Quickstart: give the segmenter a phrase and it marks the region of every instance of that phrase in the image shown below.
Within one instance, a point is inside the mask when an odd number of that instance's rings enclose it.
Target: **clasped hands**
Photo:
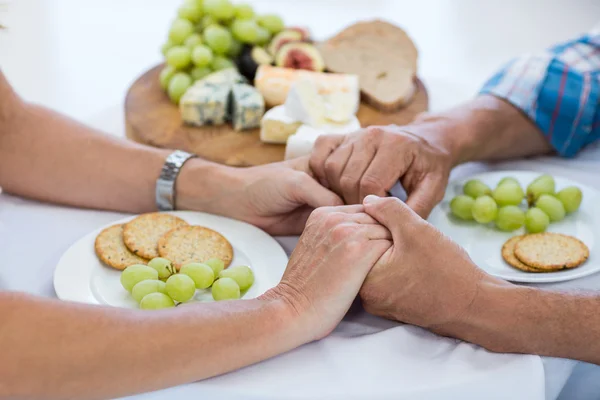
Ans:
[[[458,322],[466,316],[485,274],[478,269],[462,249],[423,219],[443,197],[452,163],[448,152],[417,135],[394,126],[370,128],[347,136],[321,136],[309,161],[310,171],[329,195],[336,193],[348,204],[355,205],[320,207],[311,213],[280,285],[266,295],[284,297],[298,315],[312,315],[320,322],[315,339],[325,336],[337,325],[358,293],[366,310],[373,314],[443,332],[444,327]],[[406,204],[395,198],[382,198],[399,179],[409,194]]]

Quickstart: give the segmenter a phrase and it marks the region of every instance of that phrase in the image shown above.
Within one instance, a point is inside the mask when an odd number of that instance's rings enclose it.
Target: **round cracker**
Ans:
[[[184,226],[173,230],[164,235],[159,242],[158,248],[160,256],[171,260],[177,269],[186,264],[192,262],[204,262],[212,258],[218,258],[222,260],[226,269],[230,264],[233,257],[233,249],[228,240],[219,233],[211,229],[200,226]]]
[[[138,216],[124,225],[123,232],[123,239],[125,244],[131,252],[145,258],[151,259],[159,256],[158,249],[158,242],[163,235],[173,229],[183,226],[187,226],[189,224],[182,219],[173,215],[164,213],[149,213]]]
[[[516,243],[514,252],[516,257],[524,263],[533,267],[544,270],[551,270],[567,268],[574,268],[586,261],[589,256],[589,249],[584,243],[574,237],[562,234],[546,232],[542,233],[528,235]]]
[[[115,269],[122,270],[133,264],[146,264],[147,260],[136,255],[129,251],[123,241],[123,225],[117,224],[104,229],[95,239],[95,251],[100,260],[105,264]]]
[[[511,266],[522,271],[527,272],[539,273],[540,272],[546,272],[546,271],[531,267],[525,264],[515,257],[514,250],[516,243],[522,239],[525,235],[511,237],[503,246],[501,254],[504,260]]]

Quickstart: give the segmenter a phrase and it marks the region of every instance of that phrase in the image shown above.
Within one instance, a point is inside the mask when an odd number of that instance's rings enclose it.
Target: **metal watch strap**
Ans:
[[[184,163],[191,158],[197,157],[196,155],[185,152],[186,151],[176,150],[167,157],[163,166],[156,185],[156,202],[158,210],[163,211],[171,211],[175,209],[175,186],[177,177]]]

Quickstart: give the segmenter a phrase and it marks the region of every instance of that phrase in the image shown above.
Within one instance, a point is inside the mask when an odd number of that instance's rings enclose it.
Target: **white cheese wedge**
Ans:
[[[331,123],[344,123],[350,120],[356,113],[358,109],[359,99],[359,92],[357,80],[354,90],[350,91],[339,88],[322,88],[317,81],[305,78],[296,81],[292,84],[285,102],[285,108],[288,116],[304,123],[308,125],[317,127]]]
[[[266,112],[261,121],[261,125],[260,138],[262,142],[268,143],[285,144],[290,136],[293,135],[302,124],[302,123],[288,116],[283,105],[274,107]]]
[[[348,95],[347,100],[349,104],[348,108],[353,109],[352,114],[355,114],[358,108],[360,92],[358,75],[350,74],[328,73],[323,73],[311,71],[276,67],[268,65],[261,65],[258,69],[254,83],[256,88],[260,91],[269,107],[284,104],[293,83],[299,80],[311,80],[318,85],[320,95],[340,92]],[[334,115],[333,120],[338,120]]]
[[[356,117],[353,117],[350,122],[343,124],[328,124],[319,128],[303,125],[297,129],[296,133],[289,137],[286,145],[285,160],[287,160],[303,156],[308,155],[312,152],[313,147],[318,137],[324,134],[338,134],[342,135],[354,132],[361,128],[360,123]]]
[[[319,93],[317,83],[308,79],[302,79],[293,83],[287,97],[284,105],[287,116],[293,119],[300,121],[305,124],[315,127],[326,124],[325,113],[325,109],[326,105],[325,100]]]

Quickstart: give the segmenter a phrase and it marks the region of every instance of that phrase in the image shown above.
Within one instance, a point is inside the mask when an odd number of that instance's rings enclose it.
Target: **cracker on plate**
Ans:
[[[177,269],[186,264],[192,262],[204,262],[212,258],[220,258],[224,263],[226,269],[229,266],[233,257],[233,249],[228,240],[219,233],[211,229],[199,226],[184,226],[172,230],[164,235],[159,242],[158,249],[160,256],[171,260]]]
[[[95,241],[95,251],[100,260],[107,265],[116,269],[122,270],[133,264],[146,264],[147,260],[132,253],[125,245],[123,241],[123,225],[118,224],[109,227],[100,232]]]
[[[187,226],[189,224],[182,219],[173,215],[164,213],[150,213],[143,214],[135,218],[124,225],[123,232],[123,239],[125,244],[130,251],[144,258],[151,259],[159,256],[158,249],[158,242],[164,234],[173,229],[183,226]]]
[[[531,267],[525,264],[518,259],[514,254],[514,250],[516,243],[522,239],[525,235],[511,237],[503,246],[502,249],[502,256],[505,261],[510,265],[515,268],[527,272],[531,272],[535,273],[542,272],[549,272],[543,270]]]
[[[516,243],[514,253],[519,260],[528,265],[545,271],[568,268],[574,268],[586,261],[589,256],[589,249],[584,243],[574,237],[562,234],[546,232],[542,233],[527,235]]]

